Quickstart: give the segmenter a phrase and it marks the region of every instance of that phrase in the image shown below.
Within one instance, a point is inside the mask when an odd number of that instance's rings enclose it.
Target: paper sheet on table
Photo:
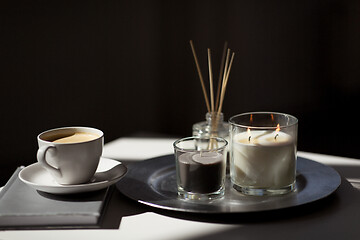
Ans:
[[[173,142],[177,139],[165,139],[161,138],[157,139],[151,138],[121,138],[105,144],[103,154],[104,157],[120,160],[126,160],[130,161],[143,160],[173,153]]]
[[[216,223],[210,223],[200,222],[178,219],[161,215],[156,214],[154,213],[149,212],[141,214],[127,217],[123,218],[119,228],[122,233],[128,236],[132,236],[136,239],[154,239],[158,240],[163,239],[195,239],[198,237],[206,238],[206,237],[219,232],[225,232],[232,229],[241,227],[241,225],[222,224]],[[169,238],[169,236],[173,236],[173,238]],[[141,226],[141,229],[138,227]]]

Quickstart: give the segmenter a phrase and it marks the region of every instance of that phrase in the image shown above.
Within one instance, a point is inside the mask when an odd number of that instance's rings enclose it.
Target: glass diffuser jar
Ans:
[[[221,137],[227,139],[229,138],[229,124],[226,122],[224,122],[224,117],[223,113],[219,113],[215,112],[211,113],[207,112],[205,117],[206,121],[199,122],[194,124],[193,127],[192,132],[193,136],[208,138],[211,137]]]

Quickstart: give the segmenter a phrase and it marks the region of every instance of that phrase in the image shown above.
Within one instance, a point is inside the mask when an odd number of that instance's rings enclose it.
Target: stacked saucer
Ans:
[[[71,194],[85,192],[89,192],[99,190],[107,187],[115,183],[121,179],[127,172],[127,168],[123,164],[118,161],[112,159],[101,157],[98,167],[95,174],[91,180],[87,183],[82,184],[66,185],[59,184],[55,180],[47,170],[42,167],[40,163],[35,163],[28,166],[24,168],[20,171],[19,176],[20,180],[26,184],[39,191],[55,194]]]

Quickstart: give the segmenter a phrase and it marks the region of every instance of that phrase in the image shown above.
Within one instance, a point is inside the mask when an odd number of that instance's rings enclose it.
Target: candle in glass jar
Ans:
[[[235,135],[234,134],[232,145],[233,162],[232,177],[233,182],[240,186],[250,186],[254,188],[276,188],[290,185],[294,183],[295,177],[296,151],[296,145],[294,139],[289,135],[281,131],[249,130]]]

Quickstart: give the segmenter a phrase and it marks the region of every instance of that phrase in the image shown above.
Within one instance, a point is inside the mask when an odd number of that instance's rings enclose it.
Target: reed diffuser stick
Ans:
[[[229,78],[230,71],[232,66],[235,53],[233,53],[231,58],[229,66],[226,72],[226,75],[224,80],[223,83],[221,95],[220,102],[218,110],[218,112],[219,114],[222,110],[223,102],[226,89],[228,80]]]
[[[225,66],[223,66],[222,81],[221,81],[219,86],[220,92],[219,99],[217,99],[217,102],[219,102],[218,107],[217,105],[216,111],[212,113],[211,132],[211,137],[216,137],[217,135],[217,130],[219,122],[219,119],[222,107],[224,96],[225,92],[226,84],[223,84],[226,82],[226,78],[228,71],[229,58],[230,54],[230,49],[227,49],[226,59],[225,64]],[[211,141],[210,142],[209,149],[215,148],[214,147],[214,141],[209,140]]]
[[[209,75],[210,92],[211,106],[211,113],[215,112],[214,111],[214,96],[213,92],[214,94],[213,87],[213,76],[212,69],[211,56],[211,52],[209,48],[207,50],[208,55],[208,59]]]
[[[227,40],[224,44],[223,52],[221,61],[219,75],[217,87],[217,91],[216,102],[215,109],[218,109],[219,106],[220,94],[222,83],[224,67],[226,55],[227,49],[227,44],[228,46]]]
[[[203,93],[205,100],[206,106],[209,112],[211,111],[207,94],[204,83],[200,68],[197,57],[194,46],[192,40],[190,40],[190,43],[191,47],[195,62],[197,69],[201,84],[203,92]]]

